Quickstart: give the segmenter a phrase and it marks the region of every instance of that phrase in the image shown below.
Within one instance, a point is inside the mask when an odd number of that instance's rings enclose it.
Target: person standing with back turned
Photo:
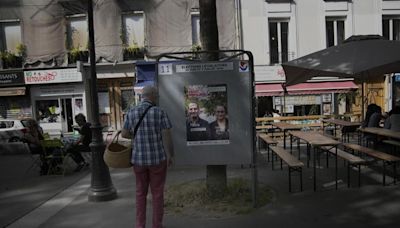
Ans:
[[[143,88],[143,101],[137,106],[130,109],[126,116],[125,122],[122,131],[122,137],[132,139],[132,160],[133,168],[136,178],[136,228],[144,228],[146,221],[146,197],[150,186],[152,197],[152,212],[153,210],[152,225],[153,228],[161,228],[164,211],[164,187],[166,179],[167,170],[167,166],[172,165],[174,152],[170,130],[172,127],[171,123],[165,111],[155,105],[157,97],[157,91],[155,87],[151,86],[147,86]],[[143,115],[144,117],[138,128],[134,137],[134,129]]]

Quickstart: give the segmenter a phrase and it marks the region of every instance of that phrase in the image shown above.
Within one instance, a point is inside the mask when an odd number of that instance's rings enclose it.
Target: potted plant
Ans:
[[[27,57],[26,56],[26,46],[24,44],[20,43],[18,45],[17,43],[16,50],[17,55],[23,58]]]
[[[144,57],[144,48],[137,45],[137,43],[135,43],[131,45],[124,48],[123,51],[123,56],[124,60],[132,60],[143,59]]]
[[[22,68],[22,63],[23,59],[22,56],[18,56],[13,53],[9,51],[3,51],[1,52],[0,53],[0,57],[2,64],[3,69],[14,68]]]
[[[69,50],[68,57],[68,63],[71,64],[76,64],[77,60],[78,61],[88,62],[89,56],[89,54],[87,50],[80,49],[78,46],[77,48],[73,48]]]
[[[200,59],[200,57],[199,53],[196,53],[202,50],[202,48],[200,44],[193,44],[191,48],[191,51],[194,52],[192,59]]]

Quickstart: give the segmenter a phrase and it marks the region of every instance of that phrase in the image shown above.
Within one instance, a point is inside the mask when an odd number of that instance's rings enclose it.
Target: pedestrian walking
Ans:
[[[161,228],[164,211],[164,187],[166,179],[167,170],[167,166],[172,165],[174,153],[170,130],[172,126],[166,112],[155,105],[157,97],[157,91],[155,87],[151,86],[147,86],[143,88],[143,101],[137,106],[130,109],[127,113],[123,128],[121,133],[122,137],[132,139],[132,158],[133,170],[136,177],[136,228],[144,228],[146,221],[146,200],[149,186],[152,194],[152,213],[153,211],[152,224],[152,228]]]

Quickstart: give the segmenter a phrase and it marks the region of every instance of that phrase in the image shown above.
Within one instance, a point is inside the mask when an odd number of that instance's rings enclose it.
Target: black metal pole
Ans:
[[[90,86],[90,90],[92,126],[91,125],[92,135],[92,142],[90,145],[92,156],[92,167],[91,186],[88,195],[88,201],[108,201],[117,198],[117,194],[115,189],[113,186],[108,168],[104,162],[103,157],[105,149],[105,145],[103,141],[102,130],[99,120],[99,112],[97,90],[96,60],[95,57],[94,32],[93,19],[93,5],[92,0],[88,0],[88,18],[89,40],[90,66],[90,76],[89,80]]]

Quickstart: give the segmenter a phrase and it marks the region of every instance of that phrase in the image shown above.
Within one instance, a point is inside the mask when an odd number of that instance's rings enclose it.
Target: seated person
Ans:
[[[395,131],[400,131],[400,106],[396,106],[389,112],[388,116],[385,121],[384,128],[389,129]]]
[[[81,154],[81,152],[89,152],[91,151],[89,145],[91,143],[92,137],[92,133],[90,128],[91,124],[86,122],[86,120],[85,116],[81,113],[79,113],[79,114],[75,116],[75,120],[78,125],[79,125],[80,129],[78,130],[80,134],[80,136],[79,140],[74,143],[67,151],[67,153],[70,153],[72,158],[77,164],[78,165],[75,171],[78,171],[85,167],[89,165],[85,160]]]
[[[40,175],[46,175],[49,167],[45,158],[46,156],[45,151],[42,146],[41,144],[41,140],[43,140],[43,131],[41,127],[39,125],[36,120],[32,119],[28,119],[26,123],[27,123],[27,131],[24,135],[23,141],[27,142],[31,153],[34,154],[39,154],[40,156],[41,164],[40,171]]]

